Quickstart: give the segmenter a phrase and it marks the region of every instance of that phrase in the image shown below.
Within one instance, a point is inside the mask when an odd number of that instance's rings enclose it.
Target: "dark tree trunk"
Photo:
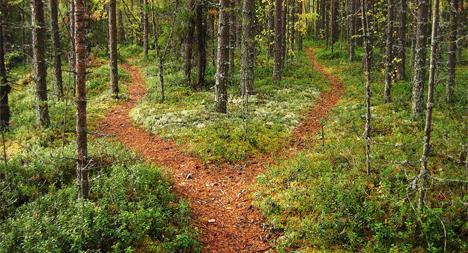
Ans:
[[[3,16],[0,16],[0,131],[4,131],[9,125],[10,119],[10,110],[8,100],[8,96],[10,91],[10,87],[8,82],[6,69],[5,64],[5,51],[4,44],[3,27],[4,21]],[[4,3],[0,3],[0,11],[3,12],[5,8]]]
[[[386,103],[391,102],[391,93],[393,61],[394,60],[393,53],[393,34],[394,12],[394,5],[393,0],[387,0],[387,13],[386,36],[386,53],[385,60],[386,58],[385,67],[386,65],[385,72],[385,92],[384,99]]]
[[[47,75],[47,66],[45,58],[45,38],[46,34],[44,14],[44,5],[42,0],[31,0],[32,32],[33,60],[36,103],[36,107],[37,123],[43,127],[48,127],[50,123],[48,108],[47,87],[47,83],[46,79]]]
[[[113,97],[118,98],[119,94],[118,79],[118,64],[117,60],[118,56],[117,47],[117,27],[116,0],[109,0],[109,39],[110,59],[109,63],[110,69],[110,84],[112,95]]]
[[[229,18],[228,9],[230,5],[229,0],[220,0],[219,19],[218,37],[217,56],[217,66],[216,81],[215,86],[216,112],[223,113],[227,113],[227,104],[228,100],[227,87],[229,79],[228,77],[229,67],[228,57],[229,49]]]
[[[449,41],[448,64],[448,78],[446,90],[446,100],[448,103],[453,102],[454,89],[456,82],[456,72],[457,42],[458,20],[457,16],[458,6],[458,0],[450,0],[450,5],[449,9],[450,13],[449,30]]]
[[[143,34],[143,46],[144,54],[145,58],[148,54],[149,46],[148,21],[147,8],[147,0],[142,0],[141,7],[142,8],[141,13],[141,18]]]
[[[59,29],[58,22],[58,4],[57,0],[50,0],[50,5],[51,27],[51,31],[53,47],[54,55],[54,68],[55,84],[56,94],[59,99],[63,98],[64,95],[63,90],[62,71],[61,54],[61,46]]]
[[[434,102],[434,95],[435,79],[437,63],[436,63],[438,39],[439,6],[439,0],[434,0],[433,5],[432,33],[431,40],[431,44],[430,67],[429,75],[428,90],[426,110],[426,117],[424,135],[424,139],[422,156],[420,160],[421,162],[421,166],[419,176],[419,188],[418,209],[421,210],[425,205],[426,187],[426,183],[428,174],[428,162],[430,150],[430,145],[432,126],[432,113]]]
[[[296,41],[298,53],[300,53],[302,51],[303,47],[303,42],[302,31],[298,31],[296,32],[297,36]],[[297,13],[300,17],[303,13],[303,3],[302,1],[298,1],[297,4]]]
[[[274,51],[275,57],[275,61],[273,75],[273,81],[277,81],[281,80],[282,74],[283,48],[282,50],[284,37],[283,22],[283,0],[275,0],[275,53]]]
[[[415,57],[414,72],[413,82],[412,101],[412,113],[413,117],[417,117],[421,115],[423,111],[423,96],[426,68],[426,61],[427,37],[428,7],[428,0],[418,0],[417,24],[416,39]]]
[[[120,43],[124,43],[126,39],[125,25],[124,22],[122,10],[121,12],[119,9],[118,14],[118,21],[119,31],[119,35],[118,39]]]
[[[399,61],[397,64],[397,80],[402,80],[406,78],[406,33],[407,11],[407,0],[401,0],[400,3],[400,20],[399,29],[398,50],[398,55]]]
[[[197,17],[196,19],[197,41],[198,45],[197,46],[198,53],[197,58],[197,78],[194,89],[199,90],[204,86],[205,80],[205,72],[207,63],[206,50],[206,39],[207,31],[205,7],[203,3],[197,5],[196,13]]]
[[[190,16],[188,20],[188,23],[186,39],[185,43],[184,60],[184,68],[185,78],[188,85],[191,86],[192,84],[191,75],[192,69],[193,47],[194,34],[195,24],[194,10],[195,6],[195,1],[191,0],[189,4]]]
[[[331,0],[331,50],[333,53],[334,49],[334,44],[337,37],[337,15],[338,4],[337,0]]]
[[[87,198],[89,194],[88,163],[87,134],[87,123],[86,80],[86,49],[85,26],[85,5],[84,0],[74,0],[75,6],[75,39],[76,79],[76,110],[77,108],[76,117],[77,151],[77,167],[78,181],[80,188],[80,198]]]
[[[229,67],[231,71],[234,70],[235,62],[235,53],[236,43],[237,21],[237,7],[239,6],[236,6],[235,0],[231,0],[230,3],[229,20],[229,24],[230,28],[229,29],[230,33],[229,44]]]
[[[253,92],[254,72],[255,68],[255,51],[254,38],[254,0],[243,0],[243,11],[242,24],[241,53],[241,93],[245,100],[247,95],[251,95]]]
[[[75,92],[76,85],[76,68],[75,63],[76,65],[75,52],[75,4],[74,0],[72,0],[71,2],[70,0],[69,21],[69,28],[70,46],[70,50],[68,54],[68,59],[70,67],[70,70],[73,74],[73,92]]]

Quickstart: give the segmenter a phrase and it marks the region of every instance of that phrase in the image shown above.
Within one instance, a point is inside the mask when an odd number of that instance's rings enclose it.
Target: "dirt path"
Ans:
[[[176,192],[190,201],[194,225],[201,231],[201,239],[204,246],[203,252],[264,252],[270,249],[268,242],[268,233],[264,227],[264,222],[258,210],[252,206],[249,198],[250,188],[255,179],[263,170],[266,163],[272,159],[267,157],[251,160],[238,165],[204,166],[199,159],[181,152],[176,144],[149,133],[133,124],[129,116],[129,112],[146,93],[144,81],[139,70],[129,65],[122,65],[131,75],[132,83],[129,89],[129,101],[111,110],[103,121],[101,131],[114,136],[124,144],[156,164],[167,168],[168,173],[172,175]],[[285,147],[286,151],[295,146],[294,150],[301,149],[308,138],[316,133],[320,128],[320,122],[337,102],[342,92],[342,85],[317,62],[312,51],[308,50],[308,55],[314,67],[328,77],[332,84],[329,92],[323,93],[303,122],[294,132],[292,136],[291,147]]]

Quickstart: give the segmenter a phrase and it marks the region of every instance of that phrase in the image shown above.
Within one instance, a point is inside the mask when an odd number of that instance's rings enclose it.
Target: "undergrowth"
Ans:
[[[234,69],[231,74],[231,84],[228,90],[229,95],[228,114],[215,113],[213,89],[215,69],[212,65],[208,66],[206,86],[203,91],[194,91],[184,79],[183,73],[180,69],[180,63],[176,61],[168,61],[165,66],[166,99],[163,103],[159,101],[159,80],[157,75],[158,70],[151,55],[146,59],[141,60],[135,63],[142,68],[147,82],[148,94],[144,99],[131,113],[132,119],[150,131],[157,133],[163,137],[174,140],[187,151],[196,155],[206,162],[234,162],[243,160],[249,157],[277,151],[286,144],[291,131],[301,120],[306,111],[312,106],[321,91],[327,89],[323,76],[313,70],[305,53],[292,60],[285,71],[283,80],[275,84],[272,80],[272,60],[266,58],[262,52],[257,60],[256,75],[254,87],[255,95],[250,96],[248,112],[244,112],[240,95],[238,69]]]
[[[421,213],[416,210],[417,189],[413,188],[412,182],[419,171],[423,137],[424,119],[412,120],[410,113],[411,84],[407,81],[401,81],[393,85],[392,95],[395,101],[383,104],[383,79],[378,67],[373,73],[372,98],[372,176],[366,176],[363,130],[365,113],[363,79],[359,60],[350,63],[345,52],[339,51],[333,54],[320,45],[309,43],[314,49],[319,60],[336,76],[343,80],[346,91],[330,118],[325,124],[325,145],[321,146],[319,136],[313,149],[304,151],[292,158],[272,167],[263,175],[259,177],[255,203],[262,211],[273,228],[282,235],[273,243],[279,252],[309,252],[314,250],[384,252],[463,252],[468,251],[466,213],[466,169],[466,98],[464,94],[468,80],[466,65],[460,66],[458,70],[457,102],[451,106],[444,103],[444,75],[439,75],[441,82],[437,87],[433,126],[431,155],[429,159],[430,177],[426,208]],[[380,56],[377,51],[374,59]]]

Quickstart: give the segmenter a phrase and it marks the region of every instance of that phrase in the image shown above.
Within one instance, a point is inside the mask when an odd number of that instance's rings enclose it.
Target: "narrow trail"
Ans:
[[[176,144],[172,141],[165,140],[134,125],[129,116],[131,110],[146,93],[145,84],[140,72],[137,68],[124,63],[123,68],[131,74],[132,83],[129,89],[129,101],[110,110],[100,127],[102,132],[115,136],[118,140],[150,161],[165,168],[168,174],[172,175],[175,191],[181,196],[189,200],[192,212],[194,226],[198,228],[201,233],[201,240],[204,246],[203,252],[264,252],[270,249],[268,242],[269,235],[259,210],[253,207],[249,198],[249,194],[256,177],[263,171],[267,163],[273,159],[269,156],[253,159],[236,165],[224,164],[217,166],[213,165],[205,166],[202,161],[195,157],[182,152]],[[291,136],[290,146],[284,148],[286,154],[290,150],[298,150],[303,149],[308,139],[320,130],[320,121],[326,117],[331,109],[337,102],[343,90],[341,83],[316,61],[313,51],[308,48],[307,53],[314,67],[325,75],[331,83],[331,90],[322,94],[320,98]]]

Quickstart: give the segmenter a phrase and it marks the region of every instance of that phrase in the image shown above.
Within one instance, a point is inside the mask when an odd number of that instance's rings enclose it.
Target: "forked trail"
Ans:
[[[268,251],[270,247],[267,241],[269,235],[264,225],[264,221],[259,211],[251,205],[249,197],[251,186],[255,179],[264,169],[267,163],[273,159],[269,156],[252,159],[236,165],[225,164],[217,166],[213,165],[205,166],[202,161],[195,157],[182,152],[173,141],[164,140],[156,135],[148,133],[144,129],[134,125],[129,116],[129,112],[146,93],[145,83],[138,69],[129,65],[122,65],[131,74],[132,83],[129,89],[129,99],[126,103],[116,107],[108,113],[101,126],[101,131],[114,136],[127,146],[155,164],[162,166],[172,175],[176,192],[190,202],[194,226],[198,228],[201,233],[201,239],[204,246],[203,252],[263,252]],[[304,147],[304,143],[320,129],[320,121],[326,117],[331,109],[337,102],[343,90],[341,83],[316,61],[314,54],[310,48],[307,52],[313,66],[327,77],[331,84],[331,89],[327,92],[322,93],[320,98],[291,136],[290,146],[284,148],[284,153],[290,153],[290,149],[295,151]]]

